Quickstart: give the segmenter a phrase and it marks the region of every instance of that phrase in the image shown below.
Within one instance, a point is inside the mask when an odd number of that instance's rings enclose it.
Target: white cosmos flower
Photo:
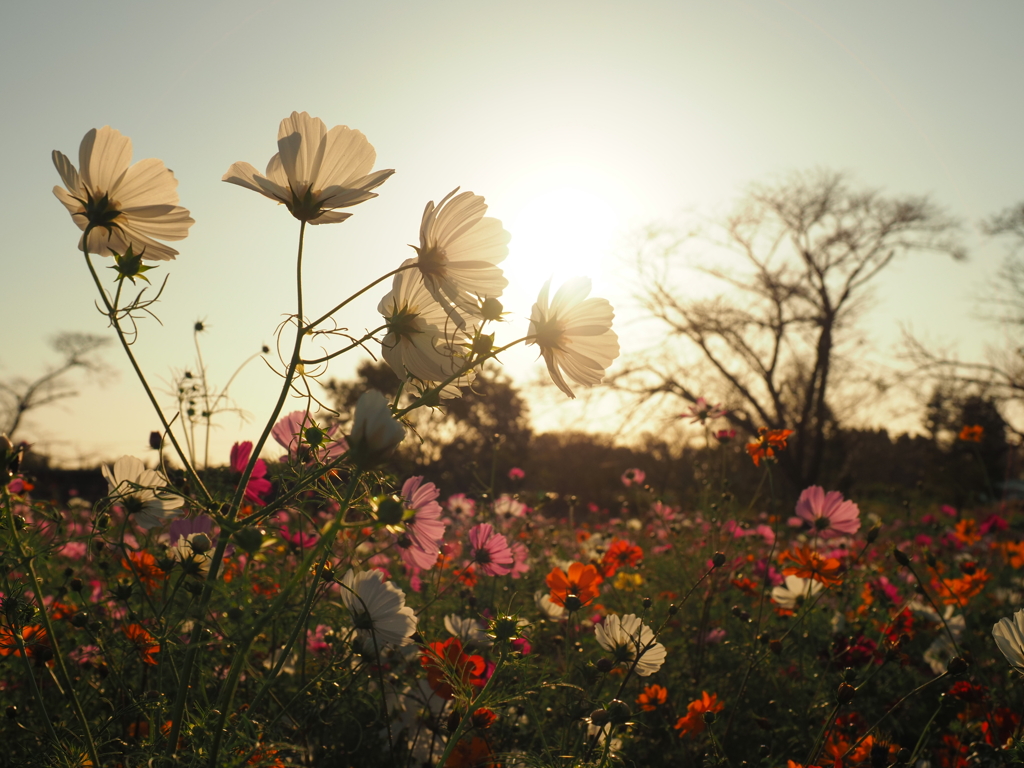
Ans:
[[[452,635],[458,638],[465,645],[471,644],[482,647],[488,647],[492,644],[492,640],[487,634],[485,629],[481,627],[479,622],[471,618],[462,618],[454,614],[450,614],[444,618],[445,629]]]
[[[161,160],[150,158],[131,165],[132,147],[131,140],[109,126],[88,131],[80,144],[79,170],[59,151],[53,150],[52,158],[64,184],[53,188],[54,195],[67,208],[78,227],[84,231],[91,223],[95,227],[89,232],[88,252],[102,256],[124,255],[130,245],[135,254],[149,260],[173,260],[178,251],[156,240],[182,240],[194,222],[185,208],[178,206],[177,181]],[[80,241],[80,249],[87,244]]]
[[[382,353],[385,360],[401,380],[410,375],[425,382],[439,382],[448,379],[463,367],[465,360],[463,353],[471,339],[451,321],[443,307],[437,303],[427,289],[419,270],[407,269],[395,274],[392,289],[380,302],[377,309],[384,319],[389,331],[382,342]]]
[[[278,142],[279,152],[271,158],[264,176],[247,162],[235,162],[221,180],[250,189],[285,205],[297,219],[314,224],[334,223],[342,221],[352,215],[336,209],[349,207],[377,196],[371,190],[382,184],[395,170],[384,170],[370,173],[376,158],[375,151],[362,133],[344,126],[335,126],[328,131],[323,121],[305,113],[294,112],[282,121],[279,128]]]
[[[500,220],[483,216],[487,210],[484,198],[468,191],[457,195],[457,187],[435,206],[433,201],[427,203],[421,222],[419,246],[412,246],[417,252],[416,264],[431,295],[441,305],[460,329],[467,325],[464,315],[479,317],[483,300],[500,296],[508,282],[498,264],[507,257],[510,234],[503,229]]]
[[[532,311],[527,343],[538,345],[553,382],[570,398],[575,398],[562,373],[578,384],[590,386],[600,383],[607,369],[619,354],[618,338],[612,327],[614,312],[609,302],[601,298],[587,298],[591,289],[590,278],[574,278],[561,285],[550,304],[548,300],[550,280],[543,286]]]
[[[147,469],[140,459],[130,456],[123,456],[114,462],[112,469],[106,465],[101,466],[102,474],[108,482],[108,495],[112,497],[129,512],[141,527],[148,530],[176,516],[176,512],[183,504],[182,498],[165,490],[167,482],[163,475],[155,470]]]
[[[176,542],[170,546],[169,551],[171,558],[183,564],[188,564],[188,568],[194,568],[204,576],[208,573],[212,557],[210,549],[210,540],[208,534],[198,532],[180,536]],[[206,541],[200,540],[203,546],[199,547],[202,551],[197,552],[192,543],[198,537],[203,537]]]
[[[409,643],[411,635],[415,632],[417,620],[412,608],[405,606],[405,593],[390,582],[384,582],[382,572],[375,570],[357,572],[350,570],[341,578],[341,599],[352,615],[356,633],[367,648],[373,648],[375,640],[377,649],[381,650],[387,645],[403,646]]]
[[[804,601],[815,595],[823,589],[823,584],[812,579],[806,579],[793,575],[787,575],[785,579],[785,584],[773,588],[771,595],[773,600],[784,609],[793,610],[804,603]]]
[[[563,606],[553,602],[550,598],[550,593],[546,590],[539,590],[534,593],[534,599],[537,606],[547,619],[552,620],[558,620],[564,617],[566,612]]]
[[[1014,668],[1024,674],[1024,610],[1019,610],[1010,618],[1003,618],[993,626],[992,634],[999,649]]]
[[[649,676],[660,669],[666,659],[666,648],[660,643],[654,642],[655,636],[650,627],[642,623],[641,619],[632,613],[622,617],[612,614],[607,616],[602,624],[595,625],[595,636],[601,647],[613,655],[613,660],[629,668],[638,657],[635,668],[636,674],[642,677]]]

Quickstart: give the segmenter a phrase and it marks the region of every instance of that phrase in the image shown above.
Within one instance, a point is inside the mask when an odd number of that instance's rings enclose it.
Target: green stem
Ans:
[[[405,270],[416,267],[415,262],[398,268],[380,277],[346,299],[332,309],[316,320],[310,323],[307,327],[310,329],[314,328],[370,289],[387,279]]]

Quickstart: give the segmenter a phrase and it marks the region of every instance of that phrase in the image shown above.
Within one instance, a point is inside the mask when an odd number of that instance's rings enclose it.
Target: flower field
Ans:
[[[300,223],[294,304],[278,333],[280,395],[249,440],[235,444],[223,467],[197,457],[214,409],[185,394],[171,417],[138,365],[132,350],[157,300],[133,291],[149,270],[180,255],[163,242],[185,239],[193,219],[178,203],[175,177],[156,159],[131,164],[131,141],[109,126],[86,134],[76,166],[58,151],[52,157],[64,186],[54,192],[82,232],[78,247],[98,290],[100,306],[162,424],[151,440],[156,461],[126,455],[99,469],[107,490],[88,498],[71,487],[59,501],[37,493],[21,446],[0,438],[0,703],[4,707],[1,764],[16,766],[349,766],[361,768],[649,766],[1000,766],[1022,761],[1024,642],[1022,509],[1012,500],[953,506],[908,493],[902,506],[811,484],[794,492],[777,475],[795,432],[762,425],[741,441],[735,429],[713,429],[728,410],[698,397],[685,417],[704,426],[706,471],[700,492],[686,497],[656,489],[638,467],[622,466],[616,503],[537,488],[520,467],[471,487],[444,487],[441,477],[396,474],[392,459],[402,442],[415,440],[416,414],[457,399],[502,352],[520,342],[537,346],[555,387],[567,396],[599,383],[620,352],[612,307],[582,278],[540,289],[523,336],[499,344],[507,319],[501,301],[508,234],[478,194],[456,190],[424,208],[415,255],[322,314],[304,305],[302,255],[313,225],[342,223],[389,178],[363,133],[296,112],[281,122],[276,153],[264,173],[238,162],[222,178],[279,204]],[[347,412],[322,405],[313,386],[337,356],[373,346],[401,384],[393,397],[367,388]],[[336,322],[352,300],[383,283],[379,327],[355,338]],[[738,494],[730,480],[738,461],[759,474],[754,490]],[[92,258],[113,259],[113,286],[103,283]],[[985,428],[965,424],[958,440],[979,444]]]

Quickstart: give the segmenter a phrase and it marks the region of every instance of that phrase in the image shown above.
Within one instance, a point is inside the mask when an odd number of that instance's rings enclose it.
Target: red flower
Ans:
[[[426,670],[429,685],[439,697],[451,700],[454,696],[453,680],[462,684],[483,685],[486,664],[481,656],[464,654],[461,642],[456,636],[443,641],[430,643],[425,652],[420,658],[421,666]]]
[[[964,425],[957,437],[962,441],[979,443],[983,441],[984,432],[984,427],[980,425]]]
[[[144,587],[147,593],[152,593],[157,587],[160,581],[166,578],[166,573],[160,569],[153,554],[143,551],[129,553],[128,558],[122,559],[122,566],[132,574]]]
[[[470,739],[463,739],[455,747],[444,764],[444,768],[491,768],[498,765],[490,760],[492,752],[485,739],[477,736]]]
[[[48,647],[46,630],[40,625],[22,627],[21,635],[27,654],[31,657],[36,657],[44,647]],[[9,655],[22,656],[17,637],[12,629],[6,626],[0,626],[0,657]]]
[[[488,728],[496,721],[497,716],[493,711],[488,708],[479,708],[473,712],[472,719],[472,723],[474,727],[483,730]]]
[[[704,714],[708,712],[719,712],[724,708],[724,704],[718,701],[717,694],[709,694],[703,690],[701,698],[694,700],[687,705],[687,715],[680,717],[674,727],[679,733],[680,738],[687,735],[695,736],[705,730]]]
[[[765,427],[759,427],[758,436],[754,442],[747,444],[746,449],[757,467],[763,459],[774,459],[775,451],[786,449],[788,437],[793,434],[793,430],[769,430]]]
[[[783,552],[779,557],[780,563],[790,562],[794,565],[784,567],[782,571],[783,575],[794,575],[806,579],[813,579],[826,585],[837,585],[842,582],[841,573],[841,564],[838,559],[824,556],[808,547],[796,547],[792,550]]]

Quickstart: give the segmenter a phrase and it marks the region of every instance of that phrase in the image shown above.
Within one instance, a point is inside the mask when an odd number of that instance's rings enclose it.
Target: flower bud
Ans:
[[[156,431],[152,431],[149,436],[149,445],[152,450],[160,450],[162,445],[162,436],[160,432]]]
[[[477,355],[485,355],[491,352],[493,347],[494,335],[492,334],[482,334],[473,341],[473,352]]]
[[[910,560],[908,556],[904,553],[898,549],[893,549],[893,555],[899,565],[904,566],[910,566]]]
[[[8,719],[13,720],[17,719],[18,715],[18,711],[16,705],[8,705],[5,711],[5,714]]]
[[[962,656],[956,656],[950,660],[947,666],[947,672],[951,675],[958,675],[967,671],[969,664]]]
[[[483,301],[481,311],[482,316],[485,320],[492,321],[500,321],[503,310],[503,305],[497,298],[488,298]]]
[[[614,662],[610,659],[605,657],[601,657],[596,663],[596,667],[599,671],[603,673],[607,673],[611,671],[614,667]]]
[[[705,724],[711,725],[715,723],[717,718],[715,712],[711,711],[707,711],[703,713],[703,720]]]
[[[597,709],[591,712],[590,719],[591,724],[597,727],[601,727],[607,724],[610,719],[608,710],[601,708],[603,709]]]
[[[857,691],[855,687],[846,682],[844,682],[839,685],[837,692],[837,700],[839,704],[846,704],[850,702],[855,698]]]
[[[379,463],[390,455],[404,439],[405,433],[404,427],[393,416],[387,401],[378,390],[369,390],[361,395],[356,406],[353,430],[349,440],[350,452],[353,458],[360,467],[367,468]]]
[[[380,500],[376,512],[378,521],[384,525],[396,525],[402,522],[405,512],[405,508],[400,498],[393,495]]]
[[[715,568],[719,568],[723,566],[726,561],[726,555],[722,552],[719,551],[714,553],[712,560],[713,565]]]
[[[866,537],[868,543],[872,543],[877,540],[881,530],[881,524],[877,523],[870,528],[867,533]]]
[[[238,530],[232,537],[233,541],[242,549],[250,554],[257,552],[261,548],[264,538],[265,532],[260,529],[248,527]]]
[[[574,595],[568,595],[565,599],[563,605],[566,610],[571,613],[578,611],[582,607],[582,603],[578,596]]]
[[[196,554],[202,554],[209,551],[212,547],[212,542],[208,535],[202,532],[194,534],[191,538],[190,543],[192,551]]]

